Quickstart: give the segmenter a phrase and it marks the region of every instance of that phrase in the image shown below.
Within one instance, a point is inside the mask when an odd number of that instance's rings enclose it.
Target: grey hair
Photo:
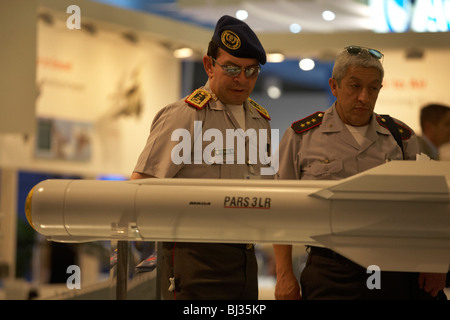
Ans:
[[[384,69],[380,60],[374,57],[366,50],[362,50],[358,54],[354,54],[348,53],[345,48],[336,58],[332,73],[332,78],[338,81],[339,86],[342,79],[346,74],[349,67],[352,66],[368,68],[374,68],[379,70],[382,83],[384,76]]]

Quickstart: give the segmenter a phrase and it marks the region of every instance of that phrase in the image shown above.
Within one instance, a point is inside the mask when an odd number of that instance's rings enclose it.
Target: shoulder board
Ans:
[[[185,99],[185,102],[194,107],[200,110],[207,104],[212,97],[212,96],[208,91],[201,89],[196,89],[190,96]]]
[[[268,120],[272,120],[271,119],[267,111],[257,103],[253,100],[250,98],[248,98],[249,103],[265,118]]]
[[[297,133],[302,133],[311,129],[321,124],[323,119],[324,113],[319,111],[303,119],[299,120],[295,122],[291,125],[292,129]]]
[[[401,138],[404,140],[408,140],[411,137],[412,133],[410,129],[408,127],[404,126],[396,121],[394,119],[394,122],[399,133]],[[377,120],[380,125],[389,130],[389,128],[386,123],[386,119],[384,119],[384,117],[380,115],[377,115]]]

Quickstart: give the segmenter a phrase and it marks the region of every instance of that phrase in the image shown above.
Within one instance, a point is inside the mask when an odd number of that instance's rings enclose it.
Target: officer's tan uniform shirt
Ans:
[[[245,137],[238,132],[240,125],[226,105],[214,97],[200,110],[187,104],[184,99],[165,107],[156,115],[152,124],[150,134],[145,147],[139,158],[134,171],[151,175],[160,178],[188,178],[243,179],[261,178],[274,179],[271,175],[260,176],[261,167],[270,167],[266,158],[261,164],[259,150],[248,150],[254,147],[259,148],[259,140],[255,145],[249,137]],[[264,154],[270,155],[270,123],[247,100],[243,107],[245,111],[245,122],[246,130],[242,129],[243,133],[247,133],[249,129],[254,129],[258,137],[260,129],[267,130],[267,143],[262,146],[267,150],[262,150]],[[176,137],[172,142],[172,134],[178,129],[184,129],[189,130],[191,158],[187,163],[175,164],[172,160],[172,153],[184,138]],[[211,143],[214,138],[208,137],[209,129],[216,129],[222,133],[223,140],[221,148],[213,150]],[[231,147],[227,145],[227,129],[239,136],[245,143],[242,148],[235,140]],[[210,92],[209,81],[202,89]],[[237,164],[239,159],[244,160],[242,164]],[[196,127],[195,133],[194,121],[198,121]],[[222,165],[220,162],[218,157],[222,157]],[[232,165],[230,157],[235,159]],[[213,151],[207,152],[204,156],[204,150]],[[245,147],[245,155],[241,154]],[[207,164],[208,161],[216,163]],[[201,133],[199,130],[201,121]]]
[[[389,130],[379,125],[376,119],[376,113],[372,117],[366,134],[360,146],[340,118],[334,105],[323,114],[323,119],[320,125],[298,134],[291,128],[287,129],[280,143],[280,154],[279,179],[329,180],[336,180],[346,178],[392,160],[403,160],[401,149],[389,131]],[[404,140],[405,158],[413,160],[418,152],[417,136],[413,133],[408,140]]]

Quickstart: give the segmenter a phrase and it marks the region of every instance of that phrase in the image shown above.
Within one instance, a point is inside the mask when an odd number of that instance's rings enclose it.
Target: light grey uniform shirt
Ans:
[[[261,115],[249,101],[245,101],[244,106],[246,131],[239,132],[240,125],[229,108],[214,96],[201,110],[185,102],[185,98],[163,108],[154,118],[146,145],[139,158],[134,172],[144,173],[160,178],[196,178],[249,179],[258,178],[273,179],[273,175],[260,176],[261,167],[269,167],[268,161],[259,155],[259,146],[265,149],[261,152],[270,155],[270,136],[271,130],[269,121]],[[175,138],[173,142],[172,135],[176,129],[183,129],[190,134],[190,160],[183,163],[177,164],[172,161],[172,150],[177,150],[178,154],[185,154],[179,150],[182,137]],[[213,133],[222,133],[222,147],[214,149],[212,144],[215,138]],[[257,135],[258,143],[251,143],[256,140],[244,136],[252,128]],[[266,130],[268,138],[259,143],[259,129]],[[227,128],[238,137],[230,140],[226,132]],[[208,81],[202,89],[211,92]],[[237,141],[244,142],[241,147]],[[231,158],[234,158],[234,163],[231,163]],[[205,157],[204,150],[208,150]]]
[[[280,161],[278,178],[283,179],[330,180],[339,180],[367,170],[391,160],[403,160],[401,149],[389,131],[389,130],[380,125],[376,119],[376,113],[372,117],[367,132],[361,144],[358,143],[340,118],[334,105],[323,114],[322,123],[301,133],[297,133],[291,128],[287,129],[280,143],[279,151]],[[411,137],[403,141],[406,159],[411,160],[415,159],[418,152],[417,138],[413,131],[404,124],[395,119],[395,121],[412,132]]]

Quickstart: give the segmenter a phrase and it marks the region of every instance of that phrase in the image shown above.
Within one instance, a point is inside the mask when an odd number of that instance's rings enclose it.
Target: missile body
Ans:
[[[36,185],[28,196],[26,207],[28,220],[35,230],[54,241],[78,242],[113,239],[122,240],[166,241],[303,244],[328,247],[364,266],[377,265],[383,270],[402,271],[447,272],[450,262],[450,162],[408,161],[393,161],[347,179],[337,181],[325,180],[321,181],[180,179],[147,179],[127,181],[66,180],[46,180]]]

